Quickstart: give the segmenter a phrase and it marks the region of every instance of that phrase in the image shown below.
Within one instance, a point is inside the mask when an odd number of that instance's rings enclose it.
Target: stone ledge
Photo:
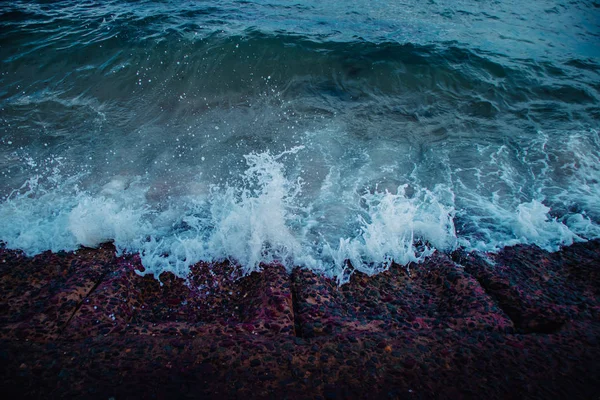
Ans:
[[[600,240],[576,245],[551,254],[534,247],[520,246],[505,249],[496,255],[466,254],[436,254],[421,264],[393,267],[373,278],[357,272],[345,286],[298,268],[290,273],[278,265],[263,266],[263,272],[241,277],[236,267],[227,263],[195,265],[187,281],[164,273],[158,280],[134,272],[142,268],[137,256],[116,257],[111,246],[59,254],[45,253],[30,259],[15,251],[0,249],[0,389],[19,398],[135,398],[146,397],[191,398],[234,397],[263,398],[457,398],[485,396],[489,398],[592,398],[600,384],[598,364],[600,353],[599,288]]]

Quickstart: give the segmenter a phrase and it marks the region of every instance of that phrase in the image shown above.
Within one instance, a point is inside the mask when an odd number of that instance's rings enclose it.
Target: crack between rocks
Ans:
[[[292,299],[292,310],[294,326],[294,335],[299,338],[303,338],[302,325],[299,319],[299,305],[297,295],[297,290],[294,281],[292,272],[290,283],[290,287]]]
[[[469,268],[453,259],[453,261],[456,265],[462,267],[465,273],[469,274],[480,286],[484,293],[489,296],[494,303],[506,316],[513,324],[514,328],[518,330],[521,324],[511,311],[507,310],[500,300],[499,300],[498,296],[488,290],[486,286],[480,278],[468,271]]]
[[[496,305],[509,319],[513,323],[516,333],[524,335],[535,334],[551,334],[559,332],[561,328],[565,325],[565,321],[545,321],[539,325],[537,329],[529,329],[524,326],[519,312],[512,310],[512,307],[504,303],[499,296],[489,291],[483,279],[478,278],[477,276],[469,271],[470,268],[462,264],[452,256],[452,261],[458,266],[462,267],[465,273],[469,274],[472,278],[476,280],[482,289],[491,299]]]
[[[108,274],[108,272],[105,272],[88,292],[80,301],[77,305],[75,309],[72,313],[69,318],[65,323],[60,330],[59,335],[59,337],[61,337],[68,326],[83,304],[85,300],[89,298],[89,297],[97,288],[104,280],[105,278]]]

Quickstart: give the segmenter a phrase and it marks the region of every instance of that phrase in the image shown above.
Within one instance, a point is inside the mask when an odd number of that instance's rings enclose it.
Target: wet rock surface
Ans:
[[[371,277],[356,272],[344,287],[304,269],[289,271],[278,265],[263,266],[263,272],[241,277],[237,268],[229,263],[195,265],[187,281],[164,272],[158,279],[136,273],[143,269],[137,256],[117,256],[111,245],[69,253],[46,253],[30,258],[12,250],[0,249],[0,390],[18,398],[324,398],[568,398],[596,398],[600,384],[600,281],[600,241],[576,244],[553,254],[528,245],[507,248],[497,254],[436,254],[421,264],[393,265],[387,272]]]
[[[391,330],[399,332],[438,329],[448,329],[466,331],[489,331],[512,332],[513,323],[485,292],[475,279],[458,266],[446,255],[436,254],[423,264],[411,264],[406,267],[394,265],[387,271],[372,277],[359,273],[353,274],[349,283],[340,288],[332,281],[305,270],[295,270],[293,275],[294,289],[296,294],[299,334],[304,337],[310,337],[355,331],[378,331],[387,332]]]
[[[514,322],[517,329],[524,332],[552,333],[570,320],[600,320],[600,248],[597,241],[585,243],[578,243],[554,253],[547,253],[533,246],[517,246],[504,249],[500,252],[486,257],[476,254],[454,254],[454,260],[464,266],[465,271],[475,277],[486,291],[493,297]]]

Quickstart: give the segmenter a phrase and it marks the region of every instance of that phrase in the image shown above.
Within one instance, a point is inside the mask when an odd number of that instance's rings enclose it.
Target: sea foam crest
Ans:
[[[547,251],[556,251],[562,246],[569,245],[576,241],[584,241],[585,239],[579,236],[570,224],[566,224],[557,218],[550,215],[551,208],[545,205],[542,200],[535,199],[529,202],[518,203],[514,208],[499,203],[493,199],[479,198],[477,206],[479,214],[484,216],[472,217],[471,223],[478,228],[474,232],[459,236],[458,244],[468,251],[495,252],[506,246],[513,246],[519,244],[534,244]],[[583,226],[586,220],[572,220]]]
[[[22,250],[29,255],[34,255],[47,250],[56,251],[64,250],[69,251],[77,249],[78,244],[75,238],[67,228],[70,210],[74,205],[75,200],[72,196],[66,197],[55,191],[45,191],[40,183],[40,176],[36,175],[26,181],[19,190],[13,191],[0,205],[0,237],[7,247]]]
[[[599,188],[597,134],[573,135],[564,147],[551,148],[545,137],[539,155],[530,150],[528,156],[541,161],[533,164],[534,188],[520,199],[510,195],[515,190],[520,193],[525,184],[515,176],[516,170],[505,169],[499,151],[495,164],[487,167],[491,172],[480,177],[502,176],[500,187],[492,185],[488,195],[480,190],[484,182],[462,183],[459,177],[429,189],[418,185],[419,179],[392,192],[375,190],[357,193],[361,186],[347,188],[348,182],[334,172],[343,166],[334,163],[327,179],[322,182],[318,199],[305,198],[301,176],[287,177],[288,159],[302,150],[302,145],[276,155],[267,151],[245,155],[247,167],[237,181],[213,187],[208,191],[165,200],[160,206],[155,205],[149,191],[152,183],[140,178],[116,176],[103,186],[81,191],[82,176],[63,177],[53,168],[46,177],[36,175],[0,202],[0,238],[8,248],[23,249],[29,256],[45,251],[76,250],[80,245],[94,247],[105,241],[113,241],[118,251],[140,254],[146,274],[159,275],[167,270],[186,278],[191,265],[201,261],[230,260],[241,265],[245,273],[259,270],[261,263],[280,263],[289,268],[296,266],[308,268],[337,279],[341,283],[346,282],[354,269],[371,275],[388,268],[392,262],[403,264],[420,261],[435,250],[449,251],[461,245],[467,250],[492,251],[515,244],[535,244],[547,250],[556,250],[561,246],[600,236],[597,211]],[[565,184],[551,186],[561,176],[565,177]]]
[[[560,246],[572,244],[575,240],[582,241],[583,239],[576,234],[566,225],[554,218],[549,216],[550,208],[546,206],[540,201],[534,200],[532,202],[519,204],[517,208],[516,217],[513,221],[513,227],[518,242],[529,244],[534,243],[541,247],[551,251],[556,251]]]
[[[354,237],[340,239],[336,249],[327,243],[323,252],[332,259],[335,266],[337,279],[341,283],[348,278],[346,272],[347,266],[346,261],[350,262],[353,268],[368,274],[373,274],[388,268],[392,262],[403,264],[420,261],[433,253],[435,249],[450,250],[456,246],[456,235],[453,220],[454,211],[453,207],[442,204],[439,199],[452,193],[441,185],[431,191],[419,188],[413,196],[407,196],[407,185],[401,185],[395,194],[388,191],[367,193],[362,196],[365,206],[365,213],[359,217],[360,233]]]
[[[299,146],[275,155],[268,152],[254,153],[244,156],[248,167],[243,174],[241,186],[213,186],[207,201],[187,211],[184,221],[188,228],[185,232],[165,236],[159,239],[153,237],[147,242],[141,244],[141,257],[146,269],[145,273],[151,273],[157,276],[164,271],[170,271],[182,276],[186,276],[190,266],[202,260],[217,261],[228,259],[241,265],[246,274],[260,269],[260,263],[280,263],[290,268],[301,258],[303,253],[301,238],[290,227],[290,221],[296,217],[296,209],[295,200],[301,191],[301,180],[291,181],[285,177],[283,163],[279,161],[282,157],[296,153],[304,147]]]
[[[275,156],[268,152],[251,154],[245,156],[248,167],[243,176],[246,187],[236,196],[236,189],[229,187],[224,193],[217,190],[213,192],[211,212],[214,229],[208,244],[208,249],[213,258],[232,258],[243,265],[246,273],[257,270],[261,262],[278,262],[290,266],[302,250],[301,243],[289,226],[289,220],[295,216],[295,200],[301,191],[301,180],[290,181],[285,177],[282,163],[276,161],[286,155],[296,153],[304,147],[299,146]]]
[[[8,247],[22,249],[26,254],[33,255],[48,250],[56,252],[61,250],[70,251],[75,250],[80,246],[95,247],[106,241],[113,241],[119,251],[135,248],[140,238],[149,233],[153,227],[145,220],[148,209],[143,202],[144,192],[143,188],[129,183],[127,188],[117,191],[106,190],[112,185],[121,184],[121,178],[117,178],[106,185],[99,195],[93,196],[78,189],[79,175],[62,180],[54,174],[48,182],[57,186],[47,187],[41,183],[38,175],[26,181],[19,191],[14,191],[0,206],[0,219],[4,222],[0,228],[0,236]]]

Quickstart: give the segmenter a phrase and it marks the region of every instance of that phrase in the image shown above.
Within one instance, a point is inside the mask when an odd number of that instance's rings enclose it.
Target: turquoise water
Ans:
[[[281,262],[288,266],[300,265],[343,280],[352,268],[375,274],[392,262],[418,261],[436,249],[495,251],[510,244],[531,243],[550,250],[600,236],[600,124],[600,10],[598,2],[537,1],[527,5],[520,2],[323,1],[85,2],[20,2],[0,4],[0,241],[31,254],[79,248],[113,240],[120,251],[140,253],[149,273],[171,270],[182,276],[198,260],[232,259],[248,271],[258,269],[261,262]]]

